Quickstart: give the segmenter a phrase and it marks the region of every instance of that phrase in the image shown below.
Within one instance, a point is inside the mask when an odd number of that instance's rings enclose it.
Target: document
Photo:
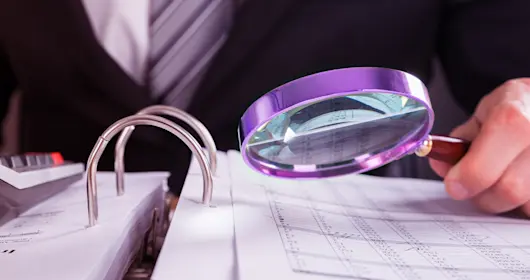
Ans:
[[[38,205],[0,227],[0,279],[19,280],[69,280],[73,279],[86,280],[110,280],[121,279],[137,251],[140,243],[147,229],[151,227],[153,208],[163,209],[164,197],[163,187],[168,176],[166,172],[129,174],[125,174],[125,195],[116,197],[115,176],[113,172],[100,172],[97,176],[98,186],[99,222],[93,227],[87,227],[86,179],[74,184],[64,191]]]
[[[407,179],[379,178],[362,175],[352,175],[320,180],[307,179],[303,180],[278,179],[259,174],[246,167],[238,153],[232,151],[229,155],[234,219],[234,235],[239,279],[267,280],[274,279],[379,279],[383,280],[456,279],[477,280],[530,279],[530,220],[484,214],[466,202],[455,201],[446,196],[442,182]]]
[[[202,175],[197,160],[193,159],[176,209],[169,229],[166,235],[164,243],[151,278],[153,280],[191,279],[196,280],[230,280],[237,279],[237,262],[235,257],[233,212],[231,195],[230,164],[225,153],[217,151],[218,169],[214,177],[213,192],[211,207],[207,207],[201,203],[202,193]]]

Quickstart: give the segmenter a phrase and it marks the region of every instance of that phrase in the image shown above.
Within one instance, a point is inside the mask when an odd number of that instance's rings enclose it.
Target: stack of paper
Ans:
[[[487,215],[477,210],[469,203],[453,201],[446,195],[442,182],[407,179],[379,178],[362,175],[353,175],[321,180],[282,180],[255,173],[245,166],[238,152],[229,152],[227,158],[229,169],[226,179],[216,181],[217,193],[221,209],[203,209],[187,202],[179,204],[156,269],[155,280],[184,279],[342,279],[462,279],[475,280],[530,279],[530,220]],[[200,183],[191,178],[186,185],[181,200],[196,200],[200,195]],[[231,198],[232,207],[225,202]]]
[[[214,181],[214,187],[212,204],[209,208],[202,204],[202,176],[197,160],[193,160],[178,204],[152,276],[151,280],[170,279],[213,279],[217,280],[230,279],[237,279],[236,274],[234,252],[234,232],[232,202],[230,191],[230,165],[226,153],[218,152],[218,169]]]
[[[121,279],[125,273],[133,256],[137,252],[140,241],[151,224],[153,208],[162,210],[164,206],[164,191],[163,191],[168,173],[151,173],[125,174],[125,195],[116,197],[115,177],[114,173],[97,173],[98,187],[99,220],[96,226],[87,228],[86,180],[83,180],[73,185],[67,190],[49,199],[0,227],[0,279],[19,280],[89,280]]]

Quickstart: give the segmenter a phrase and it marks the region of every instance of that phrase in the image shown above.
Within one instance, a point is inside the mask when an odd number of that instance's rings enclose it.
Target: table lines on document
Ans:
[[[466,216],[461,213],[457,215],[443,205],[444,200],[439,197],[437,202],[417,191],[381,187],[377,190],[351,185],[345,186],[335,183],[324,186],[320,183],[313,186],[306,182],[304,187],[289,188],[269,186],[265,187],[270,207],[292,270],[298,273],[357,279],[530,279],[530,238],[530,224],[498,218],[484,217],[473,214]]]

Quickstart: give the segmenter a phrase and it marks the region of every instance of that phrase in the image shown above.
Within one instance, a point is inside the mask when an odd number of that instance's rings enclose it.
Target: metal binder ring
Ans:
[[[208,160],[202,148],[192,135],[184,129],[169,120],[162,117],[150,115],[135,115],[123,118],[117,121],[107,128],[99,138],[92,151],[88,159],[87,166],[87,192],[88,212],[89,226],[92,227],[97,223],[98,215],[96,176],[98,163],[109,141],[118,133],[129,126],[144,125],[154,126],[166,130],[179,138],[187,145],[198,160],[203,176],[203,196],[202,198],[203,204],[209,205],[212,197],[213,185],[212,173],[208,165]]]
[[[154,105],[143,109],[138,112],[137,115],[151,114],[162,114],[174,117],[183,121],[196,131],[206,147],[208,151],[210,168],[213,175],[215,175],[217,166],[217,160],[216,155],[217,149],[213,138],[207,129],[202,123],[192,116],[184,111],[171,106],[161,105]],[[117,192],[119,196],[124,194],[124,174],[125,170],[124,163],[124,153],[126,144],[135,128],[134,126],[128,126],[123,131],[117,141],[115,148],[115,162],[116,182]]]

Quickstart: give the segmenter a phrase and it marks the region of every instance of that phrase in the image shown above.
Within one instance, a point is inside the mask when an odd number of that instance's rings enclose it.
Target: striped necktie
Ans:
[[[160,103],[183,109],[187,107],[210,62],[225,41],[226,35],[232,21],[234,0],[151,0],[150,35],[150,45],[148,69],[148,81],[153,97]]]

